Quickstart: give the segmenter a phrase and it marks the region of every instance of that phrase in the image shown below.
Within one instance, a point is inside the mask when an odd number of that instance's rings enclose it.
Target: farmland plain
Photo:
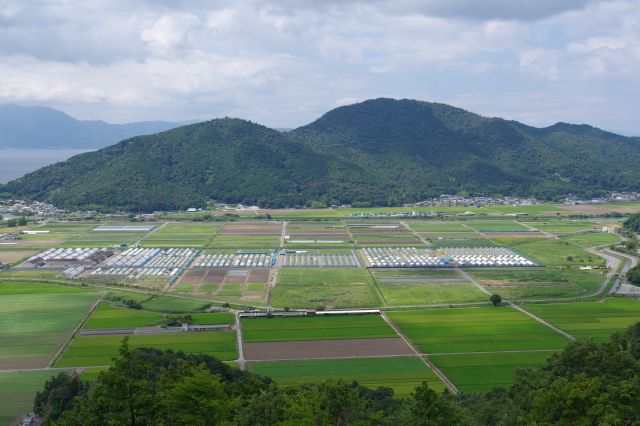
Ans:
[[[283,307],[293,306],[307,308],[325,307],[330,308],[361,307],[379,306],[381,302],[373,287],[373,280],[366,270],[359,268],[327,268],[323,269],[315,268],[285,268],[278,272],[276,285],[272,291],[272,306]]]
[[[187,353],[212,355],[223,361],[229,361],[237,359],[236,334],[232,332],[185,332],[181,333],[144,335],[129,335],[129,348],[150,347],[162,350],[171,349],[175,351],[183,351]],[[113,357],[117,355],[124,336],[80,336],[75,338],[56,365],[58,367],[83,366],[102,366],[109,365]]]
[[[408,396],[415,388],[423,382],[427,382],[430,388],[441,392],[444,388],[442,383],[430,369],[416,357],[394,357],[387,358],[346,359],[342,360],[316,360],[253,362],[249,363],[249,370],[256,373],[270,377],[277,383],[285,386],[306,383],[318,383],[330,379],[341,379],[347,382],[356,381],[361,384],[375,389],[380,386],[391,387],[397,395]]]
[[[457,388],[462,392],[469,393],[487,392],[496,387],[506,388],[513,383],[516,370],[520,368],[536,368],[554,352],[548,351],[540,351],[534,352],[527,352],[490,353],[470,354],[434,355],[429,357],[445,375],[455,383]]]
[[[341,339],[397,337],[393,331],[379,315],[367,315],[365,316],[322,316],[260,319],[243,319],[242,324],[244,339],[247,342],[307,340]]]
[[[88,312],[93,302],[98,298],[98,293],[77,288],[22,282],[0,282],[0,362],[0,369],[45,367],[58,348],[79,322]]]
[[[415,311],[393,311],[388,313],[389,317],[412,342],[424,353],[494,352],[505,351],[522,351],[544,349],[559,349],[569,342],[566,338],[554,332],[525,315],[507,306],[489,307],[419,310]]]
[[[630,298],[619,298],[615,297],[595,302],[582,302],[534,305],[527,305],[526,309],[553,324],[577,338],[582,339],[592,339],[598,341],[604,341],[614,332],[619,331],[640,320],[640,302]]]

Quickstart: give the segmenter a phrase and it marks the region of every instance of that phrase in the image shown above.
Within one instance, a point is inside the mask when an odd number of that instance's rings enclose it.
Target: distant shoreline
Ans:
[[[11,180],[22,176],[27,173],[34,171],[42,167],[61,161],[63,161],[73,156],[86,152],[92,151],[95,149],[40,149],[28,148],[24,149],[18,148],[0,148],[0,184],[4,184]]]

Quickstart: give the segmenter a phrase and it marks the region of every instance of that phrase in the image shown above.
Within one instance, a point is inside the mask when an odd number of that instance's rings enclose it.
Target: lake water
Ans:
[[[15,178],[20,177],[29,172],[34,171],[41,167],[65,160],[76,155],[90,150],[68,149],[0,149],[0,183],[5,183]]]

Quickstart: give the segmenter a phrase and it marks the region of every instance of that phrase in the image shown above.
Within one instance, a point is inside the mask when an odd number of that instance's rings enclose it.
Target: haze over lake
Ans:
[[[19,177],[29,172],[34,171],[41,167],[65,160],[75,155],[89,151],[80,149],[0,149],[0,183],[5,183],[11,180]]]

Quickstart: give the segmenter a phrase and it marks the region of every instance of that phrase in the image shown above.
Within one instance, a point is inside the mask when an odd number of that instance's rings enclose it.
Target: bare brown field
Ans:
[[[202,284],[209,283],[218,284],[222,283],[227,272],[227,269],[190,269],[185,272],[180,279],[179,284]]]
[[[371,357],[400,356],[410,356],[415,354],[409,346],[400,338],[377,338],[375,339],[352,339],[276,342],[245,343],[243,347],[246,360],[251,361],[285,360],[304,359],[323,359],[346,358]]]

